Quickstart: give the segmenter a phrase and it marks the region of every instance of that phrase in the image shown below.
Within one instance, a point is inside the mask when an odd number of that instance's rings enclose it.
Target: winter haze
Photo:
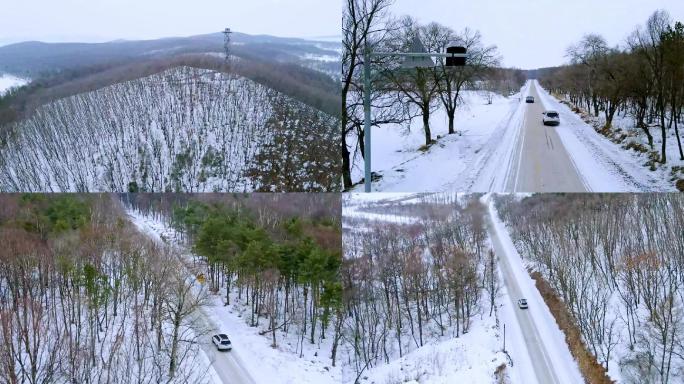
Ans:
[[[179,0],[162,1],[106,0],[99,1],[69,0],[56,2],[47,0],[4,1],[0,17],[0,45],[29,40],[37,40],[55,42],[101,42],[119,39],[137,40],[202,34],[222,30],[227,26],[244,33],[308,38],[340,35],[340,8],[328,1],[308,0],[289,1],[285,0],[224,1],[220,0],[201,0],[190,2]],[[315,17],[305,19],[305,15],[315,15]]]

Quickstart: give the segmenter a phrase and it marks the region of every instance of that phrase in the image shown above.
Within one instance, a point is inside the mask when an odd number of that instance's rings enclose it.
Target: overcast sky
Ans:
[[[26,40],[59,41],[104,41],[116,39],[148,39],[175,36],[186,36],[221,31],[228,26],[237,31],[252,34],[267,34],[286,37],[315,37],[341,35],[341,6],[339,0],[1,0],[0,5],[0,44]]]
[[[657,9],[665,9],[670,13],[673,19],[684,22],[684,0],[469,0],[396,0],[391,11],[396,15],[412,15],[424,23],[435,21],[458,30],[467,26],[473,29],[480,30],[486,43],[497,45],[502,56],[504,65],[527,69],[559,65],[568,61],[564,56],[566,48],[579,40],[587,33],[598,33],[604,36],[610,45],[624,44],[626,38],[637,25],[644,24],[650,15]]]

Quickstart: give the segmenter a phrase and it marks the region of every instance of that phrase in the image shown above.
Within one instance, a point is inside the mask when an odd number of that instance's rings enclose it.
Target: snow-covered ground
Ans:
[[[382,175],[382,179],[373,183],[372,190],[389,192],[454,190],[465,191],[478,187],[473,186],[485,162],[503,153],[500,148],[513,147],[515,135],[516,123],[522,121],[520,100],[521,94],[505,97],[493,94],[492,104],[487,104],[487,98],[481,91],[464,91],[463,96],[463,104],[456,113],[455,129],[458,133],[448,136],[448,117],[442,108],[431,115],[431,129],[433,138],[442,137],[425,152],[418,149],[425,144],[421,121],[418,117],[411,122],[410,129],[396,124],[390,124],[372,129],[372,171]],[[357,155],[353,169],[352,179],[357,180],[363,178],[363,159]],[[350,144],[354,146],[354,138],[350,137]],[[355,189],[363,190],[362,184]],[[524,96],[526,91],[524,87],[521,91]],[[496,167],[501,170],[501,163]]]
[[[30,81],[25,79],[14,76],[13,75],[0,73],[0,96],[4,95],[9,89],[16,87],[22,86],[28,83]]]
[[[491,195],[487,195],[481,201],[488,206],[487,218],[490,237],[487,241],[499,258],[498,276],[502,284],[496,298],[495,316],[486,316],[486,310],[473,321],[469,331],[457,338],[434,338],[423,346],[412,350],[401,358],[390,356],[390,361],[370,368],[362,376],[362,382],[379,384],[408,383],[495,383],[494,373],[498,367],[505,366],[506,383],[517,384],[537,383],[542,384],[562,383],[569,384],[582,383],[583,379],[565,341],[565,337],[536,287],[515,247],[506,227],[500,219],[491,201]],[[343,218],[361,220],[360,224],[349,231],[365,231],[377,225],[410,225],[420,219],[409,220],[404,216],[392,214],[369,214],[363,211],[364,207],[391,202],[410,200],[413,196],[405,194],[372,193],[367,197],[363,194],[354,194],[343,206]],[[348,244],[355,236],[350,236],[345,243],[345,255],[357,253],[358,244]],[[526,298],[530,308],[526,310],[519,309],[516,301],[520,298]],[[503,329],[504,323],[506,328],[505,343],[507,353],[503,352],[504,335]],[[416,200],[420,194],[414,194]]]
[[[675,190],[667,172],[670,168],[652,171],[643,165],[648,161],[647,155],[627,150],[596,132],[592,126],[584,121],[566,105],[562,103],[552,96],[535,81],[540,98],[546,109],[558,111],[561,117],[561,123],[556,130],[579,172],[587,182],[592,191],[610,192],[614,191],[619,192],[634,191],[638,192],[657,191],[663,192]],[[679,157],[675,156],[676,150],[676,140],[672,138],[669,145],[670,165],[684,165],[684,161],[679,161]],[[613,127],[627,128],[630,124],[631,120],[617,117]]]
[[[210,305],[204,311],[209,321],[216,329],[228,333],[233,344],[233,350],[223,355],[230,354],[251,376],[255,383],[304,384],[332,384],[341,382],[340,368],[330,367],[328,353],[331,348],[331,338],[326,339],[328,343],[312,345],[306,343],[302,358],[296,351],[298,346],[298,337],[292,332],[288,334],[278,332],[278,348],[272,348],[270,334],[260,335],[261,327],[250,327],[247,322],[248,316],[244,315],[248,309],[244,301],[239,300],[235,291],[230,306],[224,306],[223,294],[210,295]],[[181,241],[176,231],[166,223],[158,218],[144,216],[134,211],[129,211],[129,215],[136,226],[153,238],[176,247],[189,262],[195,258]],[[222,363],[218,361],[213,364]]]
[[[482,319],[478,319],[468,332],[459,337],[429,343],[412,351],[401,358],[373,368],[364,374],[364,383],[385,384],[446,384],[461,383],[488,384],[494,382],[493,374],[498,366],[505,363],[505,357],[501,351],[501,336],[494,317],[483,316]],[[529,381],[520,380],[512,383],[529,383]]]

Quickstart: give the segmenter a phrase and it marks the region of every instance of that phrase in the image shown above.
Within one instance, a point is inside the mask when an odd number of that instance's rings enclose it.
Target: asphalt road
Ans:
[[[490,229],[489,232],[495,252],[499,256],[499,265],[504,278],[504,283],[508,292],[508,296],[515,311],[516,317],[520,327],[538,383],[549,384],[560,384],[561,382],[554,371],[549,355],[543,343],[540,335],[530,311],[519,309],[517,300],[524,297],[516,280],[515,275],[506,255],[505,249],[497,235],[496,231],[491,229],[495,227],[492,222],[491,216],[487,215],[487,222]],[[515,362],[516,356],[511,356]]]
[[[526,104],[524,121],[513,158],[512,171],[504,189],[511,192],[586,192],[587,189],[559,137],[556,131],[557,127],[543,125],[542,118],[544,107],[540,99],[534,81],[530,86],[529,95],[535,97],[535,103]]]

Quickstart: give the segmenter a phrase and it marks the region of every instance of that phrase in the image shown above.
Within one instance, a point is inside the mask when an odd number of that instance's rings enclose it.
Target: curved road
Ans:
[[[542,114],[544,107],[538,94],[535,81],[531,81],[529,89],[529,95],[535,97],[535,103],[526,104],[523,126],[517,141],[512,166],[512,171],[506,183],[505,190],[511,192],[586,192],[588,189],[579,174],[553,126],[544,126],[542,122]]]
[[[257,384],[246,369],[242,360],[236,351],[218,351],[210,340],[214,334],[226,331],[216,326],[207,312],[208,308],[203,308],[194,312],[194,326],[196,334],[200,335],[200,346],[209,360],[211,365],[219,379],[226,384]],[[141,233],[147,234],[155,241],[163,245],[167,245],[178,248],[177,244],[169,243],[163,239],[158,231],[153,226],[148,224],[136,211],[128,211],[129,221],[139,228]],[[194,275],[191,271],[192,266],[188,265],[187,261],[182,258],[180,260],[187,270],[189,275]],[[230,336],[230,329],[226,333]],[[181,251],[179,255],[185,253]],[[234,345],[233,349],[238,349]]]

